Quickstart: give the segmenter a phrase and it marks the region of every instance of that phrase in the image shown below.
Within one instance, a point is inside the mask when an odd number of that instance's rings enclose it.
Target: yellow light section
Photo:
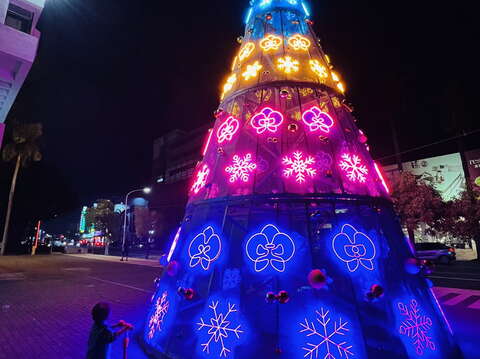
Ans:
[[[259,70],[262,69],[263,66],[257,61],[252,65],[247,65],[246,71],[245,71],[242,75],[245,80],[249,80],[251,78],[257,77]]]
[[[297,51],[301,50],[306,51],[310,48],[311,44],[310,40],[307,38],[299,34],[297,34],[289,38],[288,43],[290,47]]]
[[[238,57],[237,55],[234,59],[233,63],[232,64],[231,70],[234,71],[237,64],[238,58]]]
[[[340,81],[340,79],[338,75],[334,72],[331,72],[331,74],[333,81],[338,82]]]
[[[328,64],[332,63],[331,62],[330,57],[326,54],[325,53],[325,58]]]
[[[287,74],[289,74],[293,72],[297,72],[299,69],[299,61],[298,61],[293,58],[289,56],[284,56],[286,57],[280,58],[278,59],[277,63],[277,67],[280,71],[281,70]]]
[[[232,74],[227,80],[223,87],[223,92],[221,98],[222,99],[224,98],[226,93],[228,93],[233,87],[237,80],[237,76],[236,74]]]
[[[337,84],[337,88],[338,88],[340,92],[344,93],[345,92],[345,88],[343,84],[344,83],[338,82]]]
[[[271,50],[278,50],[280,47],[282,43],[282,39],[281,37],[270,34],[263,38],[260,42],[260,46],[263,50],[263,51],[267,52]]]
[[[320,64],[319,60],[310,60],[309,62],[312,70],[318,77],[322,78],[326,78],[328,77],[328,73],[326,67]]]
[[[241,62],[250,57],[253,52],[255,48],[255,44],[252,42],[247,42],[240,50],[238,56],[238,58]]]

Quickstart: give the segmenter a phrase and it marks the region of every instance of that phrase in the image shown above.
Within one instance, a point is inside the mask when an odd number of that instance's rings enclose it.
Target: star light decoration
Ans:
[[[250,57],[250,56],[253,52],[255,48],[255,44],[252,42],[248,42],[241,48],[238,55],[238,59],[241,61],[243,61],[248,58]]]
[[[229,180],[231,184],[239,180],[244,182],[248,182],[250,175],[250,173],[254,171],[257,167],[256,163],[252,162],[252,155],[249,153],[242,157],[238,155],[234,155],[232,164],[231,164],[225,168],[225,171],[230,174]]]
[[[314,60],[314,59],[309,61],[310,66],[312,71],[320,78],[324,79],[328,78],[328,75],[327,68],[320,63],[319,60]]]
[[[288,43],[290,47],[297,51],[301,50],[306,51],[310,48],[311,44],[310,40],[307,38],[299,34],[296,34],[288,39]]]
[[[305,352],[304,357],[310,359],[319,358],[319,354],[321,359],[340,359],[342,358],[349,359],[349,356],[354,356],[352,348],[344,338],[345,334],[349,332],[348,323],[340,318],[338,322],[334,321],[332,326],[329,311],[322,308],[316,311],[317,316],[316,320],[320,326],[319,330],[313,321],[310,323],[306,317],[304,323],[300,323],[301,328],[300,333],[305,333],[310,340],[316,339],[317,344],[308,342],[305,347],[301,347]]]
[[[191,192],[192,190],[195,194],[199,194],[200,190],[204,188],[206,184],[208,176],[210,172],[208,165],[204,164],[200,170],[196,172],[195,180],[191,188]]]
[[[283,158],[282,162],[286,167],[283,172],[284,176],[288,178],[294,176],[296,181],[301,184],[305,182],[307,176],[314,177],[316,174],[316,169],[311,167],[315,162],[314,157],[307,155],[305,159],[303,153],[299,151],[293,152],[293,156],[287,156]]]
[[[208,341],[201,344],[203,352],[210,354],[210,348],[213,343],[220,343],[220,357],[226,357],[232,350],[226,347],[224,340],[230,340],[229,336],[234,336],[238,339],[240,339],[240,334],[244,333],[244,331],[240,329],[242,325],[238,325],[235,327],[230,327],[232,320],[230,316],[237,312],[235,305],[227,302],[228,309],[226,315],[218,311],[219,301],[213,301],[209,307],[212,311],[214,315],[210,317],[210,323],[206,323],[202,316],[197,324],[199,326],[198,331],[204,330],[204,328],[208,329]]]
[[[289,74],[293,72],[298,72],[299,68],[299,61],[289,56],[284,56],[286,57],[282,57],[277,60],[277,68],[287,74]]]
[[[412,339],[412,344],[415,348],[416,354],[422,356],[425,349],[436,350],[435,343],[431,340],[431,336],[429,336],[429,331],[432,326],[432,321],[430,317],[421,314],[420,309],[416,300],[412,299],[409,304],[398,303],[398,308],[404,319],[401,324],[399,330],[400,334],[404,335]]]
[[[362,161],[358,155],[354,155],[346,153],[341,156],[342,158],[339,164],[340,168],[347,173],[347,177],[350,181],[355,182],[365,183],[367,176],[369,172],[366,166],[362,164]]]
[[[247,81],[251,78],[257,77],[258,73],[263,67],[259,62],[260,61],[254,61],[256,62],[252,65],[247,65],[246,71],[242,73],[243,78]]]
[[[170,304],[167,298],[168,294],[165,290],[162,295],[158,297],[156,302],[154,306],[155,310],[149,321],[148,327],[149,329],[148,334],[148,338],[151,339],[154,337],[155,333],[162,330],[162,326],[164,322],[164,319],[168,311]]]
[[[228,78],[223,87],[223,92],[221,97],[222,101],[223,99],[228,92],[232,89],[237,80],[237,75],[235,74],[233,74],[229,77]]]
[[[281,37],[270,34],[266,36],[260,41],[260,47],[261,47],[263,51],[268,52],[274,50],[274,51],[279,49],[282,43],[282,39]]]

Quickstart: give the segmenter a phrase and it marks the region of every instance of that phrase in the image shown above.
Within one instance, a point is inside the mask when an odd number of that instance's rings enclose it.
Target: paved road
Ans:
[[[159,273],[160,268],[126,262],[85,259],[76,256],[54,255],[30,257],[0,257],[0,359],[57,359],[85,359],[85,348],[91,323],[90,310],[97,301],[109,301],[112,305],[112,323],[122,319],[140,326],[145,314],[145,309],[150,300],[153,287],[153,280]],[[131,346],[130,357],[140,359],[145,357],[135,344]],[[121,358],[121,344],[119,340],[112,348],[112,358]]]
[[[436,286],[455,288],[470,289],[480,290],[480,264],[471,261],[469,262],[456,262],[450,265],[437,265],[434,272],[430,277]]]
[[[97,301],[108,301],[113,305],[112,322],[122,319],[133,322],[139,329],[145,316],[145,308],[149,303],[153,288],[153,280],[160,272],[158,262],[141,259],[133,259],[128,262],[120,262],[118,258],[92,255],[80,256],[58,255],[48,256],[22,257],[0,257],[0,359],[21,359],[25,358],[46,359],[83,359],[90,324],[90,309]],[[434,290],[449,320],[455,335],[466,355],[466,359],[480,359],[476,346],[480,338],[480,306],[479,271],[477,266],[471,263],[458,263],[452,266],[438,267],[431,277],[437,286]],[[141,359],[146,357],[133,340],[129,358]],[[112,358],[120,358],[121,347],[119,342],[113,346]]]

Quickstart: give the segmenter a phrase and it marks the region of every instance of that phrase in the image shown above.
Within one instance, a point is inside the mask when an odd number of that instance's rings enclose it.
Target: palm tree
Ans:
[[[38,123],[34,124],[21,124],[14,122],[12,131],[11,142],[6,144],[2,154],[3,160],[7,162],[14,161],[16,162],[10,189],[8,204],[3,235],[1,244],[0,255],[4,255],[6,249],[9,226],[14,194],[19,171],[21,167],[25,167],[32,161],[39,161],[42,159],[42,155],[36,142],[42,134],[42,125]]]

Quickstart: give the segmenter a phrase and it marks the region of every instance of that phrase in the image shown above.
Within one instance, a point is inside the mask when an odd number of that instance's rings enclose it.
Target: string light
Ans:
[[[221,98],[222,99],[224,98],[225,94],[229,92],[233,87],[237,80],[237,76],[236,74],[232,74],[227,80],[223,87],[223,92]]]
[[[309,63],[312,70],[318,77],[322,78],[326,78],[328,77],[328,73],[326,67],[320,64],[319,60],[310,60]]]

